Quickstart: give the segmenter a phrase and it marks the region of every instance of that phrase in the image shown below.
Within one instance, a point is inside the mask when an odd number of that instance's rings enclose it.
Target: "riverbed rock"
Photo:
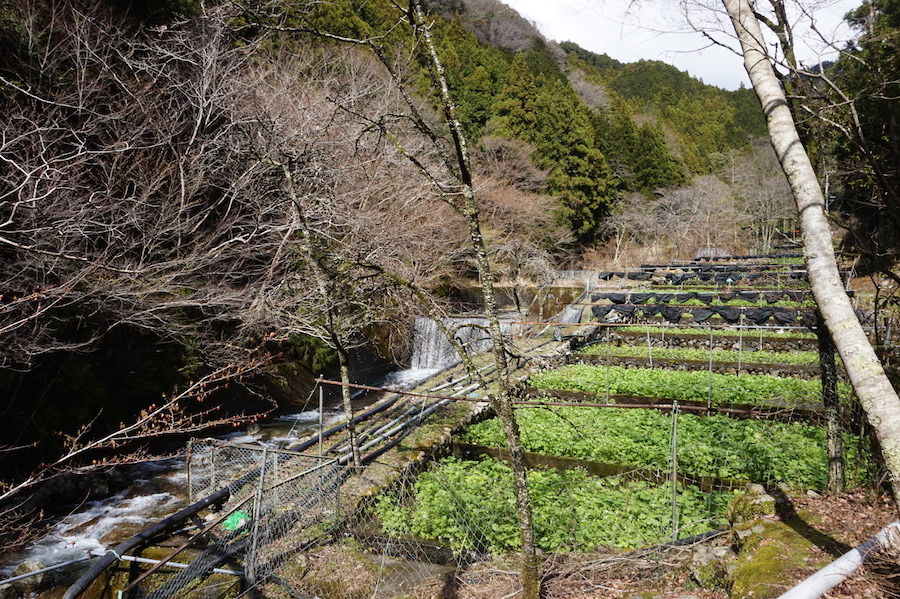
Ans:
[[[20,563],[13,572],[13,576],[20,576],[46,568],[46,564],[36,559],[30,559]],[[17,582],[28,587],[39,587],[45,579],[48,573],[40,573]]]
[[[66,586],[55,586],[42,592],[37,595],[37,599],[62,599],[66,592],[67,588]]]

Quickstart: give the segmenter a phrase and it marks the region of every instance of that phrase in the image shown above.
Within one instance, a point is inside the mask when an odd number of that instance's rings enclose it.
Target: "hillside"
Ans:
[[[606,56],[592,53],[571,42],[564,42],[560,45],[567,53],[573,68],[585,71],[587,78],[597,81],[624,103],[627,111],[632,117],[642,115],[653,119],[675,134],[677,150],[690,172],[697,174],[709,173],[715,167],[709,156],[733,149],[746,149],[749,137],[766,135],[764,119],[754,92],[748,88],[729,91],[705,84],[672,66],[658,61],[641,60],[635,63],[625,64]]]

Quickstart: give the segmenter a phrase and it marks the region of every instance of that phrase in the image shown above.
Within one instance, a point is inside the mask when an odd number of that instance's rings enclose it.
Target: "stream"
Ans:
[[[92,553],[100,553],[137,533],[144,528],[186,506],[188,502],[186,489],[187,473],[185,457],[178,457],[150,461],[123,467],[124,477],[131,482],[128,488],[111,496],[72,507],[71,513],[57,520],[43,537],[25,551],[5,554],[0,559],[0,578],[10,578],[18,565],[27,561],[49,566],[76,560]],[[239,431],[220,437],[236,443],[258,444],[273,447],[284,447],[319,430],[319,410],[303,412],[279,415],[253,429],[253,432]],[[323,413],[323,422],[326,427],[342,417],[335,407]]]
[[[57,519],[45,535],[24,551],[0,555],[0,580],[12,577],[20,563],[29,562],[28,571],[96,556],[147,527],[187,505],[187,468],[184,456],[150,461],[122,468],[125,480],[131,481],[127,489],[110,496],[71,507],[70,514]],[[459,360],[459,356],[445,339],[436,323],[426,318],[416,318],[415,334],[410,368],[389,373],[381,379],[366,383],[398,388],[410,388]],[[252,444],[289,449],[302,439],[317,432],[320,425],[319,410],[310,410],[297,413],[286,413],[272,417],[268,421],[219,437],[235,443]],[[486,344],[482,318],[461,318],[453,320],[458,341],[476,351]],[[327,427],[342,419],[340,405],[330,404],[323,407],[322,425]],[[358,398],[353,401],[359,407],[372,402],[374,398]],[[64,575],[70,568],[62,568],[52,576]]]

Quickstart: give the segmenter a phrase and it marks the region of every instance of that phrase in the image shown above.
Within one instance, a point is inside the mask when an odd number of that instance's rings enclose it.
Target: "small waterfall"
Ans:
[[[417,317],[415,321],[414,343],[410,369],[437,370],[446,367],[460,359],[460,357],[443,334],[437,322],[429,318]],[[455,337],[472,354],[489,349],[491,342],[486,328],[487,320],[483,318],[452,318],[447,320],[447,324],[454,333]],[[510,334],[513,325],[501,321],[501,329],[504,335]]]
[[[437,370],[448,366],[460,358],[444,335],[437,322],[429,318],[421,317],[416,317],[414,324],[414,339],[412,356],[410,366],[411,370]]]

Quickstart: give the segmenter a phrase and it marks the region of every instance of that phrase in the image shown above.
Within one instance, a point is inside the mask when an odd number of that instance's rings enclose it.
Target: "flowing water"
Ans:
[[[186,506],[186,466],[184,458],[169,458],[127,467],[125,475],[132,483],[126,490],[106,498],[72,507],[72,513],[59,519],[43,538],[23,552],[0,556],[0,579],[11,576],[17,565],[26,560],[32,560],[50,566],[78,559],[90,553],[101,553],[150,525]],[[394,387],[410,387],[458,361],[459,357],[434,321],[426,318],[417,318],[415,322],[415,339],[410,368],[390,374],[385,384]],[[318,431],[320,417],[317,409],[298,413],[279,415],[268,422],[222,437],[233,442],[289,448],[301,439]],[[447,321],[457,339],[471,351],[481,351],[489,345],[484,318],[454,318]],[[321,416],[326,427],[342,417],[335,407]],[[504,325],[504,333],[509,334],[512,325]]]
[[[41,539],[24,551],[0,556],[0,578],[10,577],[18,564],[29,559],[50,566],[76,560],[90,553],[100,554],[143,529],[187,505],[186,474],[185,458],[168,458],[125,467],[125,476],[132,484],[126,489],[109,497],[72,507],[72,513],[59,519]],[[285,447],[317,431],[319,424],[319,410],[311,410],[306,412],[280,415],[250,431],[240,431],[221,437],[236,443],[258,444],[273,447]],[[340,418],[340,413],[332,411],[323,413],[323,424],[327,426]]]
[[[415,321],[414,350],[410,368],[434,372],[452,365],[462,359],[441,330],[437,322],[429,318],[417,317]],[[491,343],[487,327],[487,319],[479,317],[455,317],[445,319],[445,324],[456,340],[460,344],[471,354],[479,353],[487,349]],[[510,335],[519,326],[501,320],[501,334]]]

